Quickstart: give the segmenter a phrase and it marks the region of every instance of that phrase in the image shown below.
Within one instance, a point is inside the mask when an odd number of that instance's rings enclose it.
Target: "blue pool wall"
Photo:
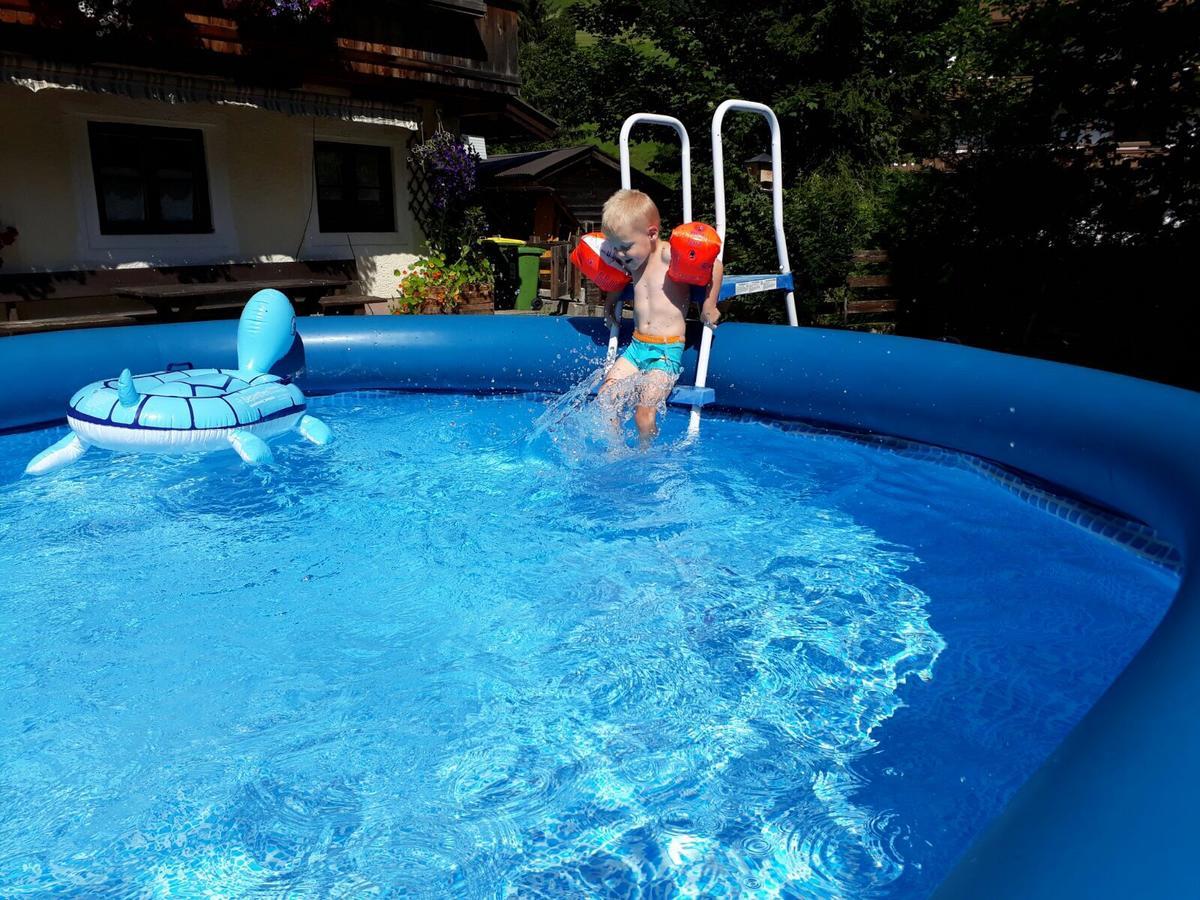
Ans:
[[[957,450],[1036,476],[1079,496],[1146,522],[1180,550],[1183,562],[1179,595],[1158,628],[1117,681],[966,853],[939,890],[938,897],[1023,897],[1176,895],[1195,888],[1192,833],[1200,790],[1200,721],[1194,701],[1200,691],[1200,593],[1195,558],[1200,549],[1200,395],[1123,376],[939,343],[855,333],[729,323],[718,329],[708,377],[721,407],[898,437]],[[414,316],[300,318],[296,344],[274,372],[292,375],[308,393],[370,388],[461,391],[564,390],[602,361],[607,334],[598,320],[539,317]],[[0,339],[0,431],[63,421],[67,399],[81,384],[131,368],[135,373],[182,365],[236,367],[236,321],[69,331]],[[695,367],[697,335],[690,336],[683,380]],[[1031,603],[1055,602],[1053,597],[1029,597]]]

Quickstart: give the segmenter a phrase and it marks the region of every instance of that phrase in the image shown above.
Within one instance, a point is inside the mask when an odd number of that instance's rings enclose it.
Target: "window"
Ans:
[[[89,138],[101,234],[191,234],[212,232],[211,216],[202,131],[195,129],[170,128],[117,123],[88,122]]]
[[[395,230],[395,222],[392,177],[391,147],[371,146],[331,142],[316,142],[314,146],[319,226],[321,232],[390,232]]]

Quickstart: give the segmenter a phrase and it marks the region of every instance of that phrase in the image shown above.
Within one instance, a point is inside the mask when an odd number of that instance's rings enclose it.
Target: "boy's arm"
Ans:
[[[603,314],[605,325],[611,329],[616,325],[615,310],[616,303],[621,296],[621,292],[605,292],[605,300],[603,310]]]
[[[712,277],[701,312],[701,321],[715,328],[722,314],[717,306],[723,277],[723,262],[718,257],[713,264]]]

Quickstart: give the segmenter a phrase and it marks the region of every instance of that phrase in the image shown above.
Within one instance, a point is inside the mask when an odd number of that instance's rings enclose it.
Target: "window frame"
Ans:
[[[208,156],[204,131],[200,128],[139,124],[126,122],[88,119],[86,131],[100,235],[104,236],[159,235],[205,235],[214,233],[213,209],[208,171]],[[144,219],[133,222],[110,220],[104,198],[103,159],[101,142],[108,136],[141,139],[141,151],[137,167],[144,191]],[[173,222],[163,219],[160,212],[161,189],[155,171],[161,159],[156,158],[152,144],[154,138],[175,140],[186,139],[187,158],[180,162],[181,167],[191,171],[193,180],[193,217],[189,222]]]
[[[373,144],[316,138],[313,142],[313,188],[317,206],[317,231],[323,234],[363,234],[394,233],[397,228],[396,193],[393,166],[393,147],[388,144]],[[371,151],[378,159],[379,183],[377,187],[381,194],[377,219],[365,219],[363,210],[353,210],[354,205],[371,201],[344,200],[336,201],[321,198],[322,187],[330,187],[320,180],[319,156],[324,151],[332,151],[340,156],[342,178],[337,184],[345,194],[355,192],[362,186],[356,179],[354,154],[364,150]],[[340,203],[344,208],[335,211],[325,204]]]

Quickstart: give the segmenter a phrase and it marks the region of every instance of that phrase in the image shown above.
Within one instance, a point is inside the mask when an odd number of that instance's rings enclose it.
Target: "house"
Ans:
[[[61,325],[140,321],[159,316],[236,315],[248,291],[230,288],[231,282],[287,281],[299,301],[335,291],[389,298],[396,292],[393,270],[413,260],[424,239],[409,207],[408,143],[438,128],[496,138],[547,138],[555,123],[517,97],[517,0],[415,0],[402,4],[355,2],[316,4],[332,18],[320,22],[254,18],[264,4],[224,3],[219,0],[173,0],[127,7],[154,10],[152,21],[91,20],[74,0],[0,0],[0,231],[15,225],[20,237],[0,252],[1,333],[35,329],[26,323],[60,317]]]
[[[490,156],[480,164],[480,181],[484,191],[484,202],[492,231],[506,236],[544,241],[565,240],[575,233],[598,230],[604,201],[621,185],[620,162],[592,145]],[[634,169],[631,174],[632,186],[651,195],[668,220],[677,217],[677,199],[670,187]]]

